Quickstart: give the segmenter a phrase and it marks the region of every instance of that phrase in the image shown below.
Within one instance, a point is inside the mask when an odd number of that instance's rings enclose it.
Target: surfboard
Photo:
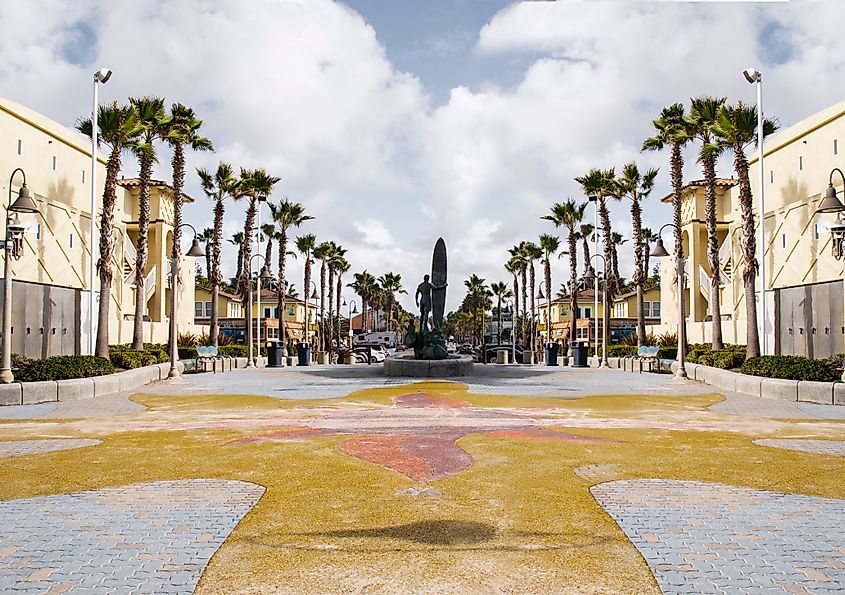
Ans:
[[[434,248],[432,260],[431,279],[432,285],[445,285],[447,277],[447,256],[445,243],[442,237],[437,240]],[[446,287],[439,289],[432,289],[432,309],[433,325],[434,329],[440,329],[443,321],[446,299]]]

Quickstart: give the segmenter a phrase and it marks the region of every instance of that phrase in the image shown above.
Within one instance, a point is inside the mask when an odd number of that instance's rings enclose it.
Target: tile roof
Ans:
[[[729,188],[737,185],[739,180],[731,178],[716,178],[716,186]],[[702,179],[700,180],[694,180],[687,183],[682,187],[682,192],[691,188],[706,187],[706,180]],[[673,192],[670,193],[661,198],[661,202],[668,203],[672,201]]]
[[[140,187],[140,178],[124,178],[117,181],[117,184],[127,188],[131,188]],[[154,179],[149,182],[152,187],[163,188],[167,189],[172,194],[173,189],[171,185],[164,181]],[[195,202],[194,199],[183,190],[182,194],[184,202],[189,203]]]

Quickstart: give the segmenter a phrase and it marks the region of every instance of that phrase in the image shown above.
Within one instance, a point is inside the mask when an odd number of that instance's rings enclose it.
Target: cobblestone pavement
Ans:
[[[753,442],[759,445],[790,450],[841,457],[845,457],[845,441],[827,440],[793,439],[758,439]]]
[[[0,591],[20,593],[191,593],[210,558],[246,513],[257,503],[264,491],[263,487],[251,483],[222,480],[196,479],[185,481],[161,481],[83,492],[0,502]]]
[[[620,526],[647,561],[664,593],[828,593],[845,591],[845,500],[814,497],[748,489],[712,483],[648,479],[615,481],[594,486],[591,491],[596,500]]]
[[[91,439],[50,439],[46,440],[27,440],[5,441],[0,442],[0,458],[6,458],[24,455],[44,453],[54,451],[78,448],[96,445],[101,443],[101,440]]]

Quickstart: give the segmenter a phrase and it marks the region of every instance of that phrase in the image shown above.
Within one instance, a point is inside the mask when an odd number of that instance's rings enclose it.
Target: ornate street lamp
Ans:
[[[248,290],[248,304],[247,319],[248,323],[246,331],[246,337],[248,345],[248,357],[247,368],[256,368],[255,359],[260,356],[260,347],[257,351],[257,355],[253,357],[252,318],[252,261],[260,257],[264,262],[257,280],[257,289],[259,296],[259,309],[260,307],[260,295],[262,282],[267,283],[271,278],[264,255],[260,254],[255,254],[248,260],[246,273]],[[259,310],[257,321],[258,325],[257,332],[259,344],[261,335],[260,320],[260,312]]]
[[[11,174],[9,184],[9,196],[7,210],[5,238],[2,242],[5,257],[4,268],[4,296],[2,330],[2,341],[0,345],[0,382],[9,383],[15,381],[11,368],[11,317],[12,283],[11,258],[19,259],[21,255],[21,247],[19,242],[26,228],[18,219],[18,213],[39,213],[38,209],[31,197],[26,182],[26,173],[20,168],[16,168]],[[12,185],[15,175],[19,171],[24,178],[16,200],[12,203]]]
[[[679,319],[678,342],[677,356],[678,360],[678,367],[674,378],[681,379],[687,379],[686,369],[685,371],[686,339],[685,316],[683,301],[683,293],[685,285],[683,262],[681,258],[676,256],[676,268],[678,288],[678,299]],[[651,257],[667,257],[669,254],[664,246],[662,238],[662,231],[667,227],[680,230],[674,223],[667,223],[661,227],[658,233],[658,238],[651,252]],[[676,248],[676,255],[679,253]]]
[[[843,222],[843,214],[845,214],[845,206],[837,197],[837,192],[833,185],[833,178],[835,173],[839,174],[845,185],[845,175],[839,168],[835,168],[830,172],[829,179],[829,184],[825,193],[825,197],[816,211],[817,214],[837,213],[837,221],[830,226],[831,240],[833,256],[837,260],[842,260],[845,253],[843,247],[845,244],[845,222]],[[845,382],[845,372],[843,372],[842,381]],[[845,278],[842,283],[845,284]]]
[[[603,292],[603,304],[606,304],[608,298],[607,293],[607,264],[606,260],[602,254],[596,253],[590,257],[589,266],[584,278],[587,283],[594,283],[594,291],[596,303],[598,302],[599,279],[596,278],[595,272],[591,263],[594,258],[601,258],[603,265],[603,277],[604,281]],[[600,359],[599,368],[608,368],[607,353],[609,330],[609,320],[603,320],[602,339],[602,355]],[[598,348],[598,308],[596,305],[595,317],[596,347]],[[595,354],[598,358],[598,349]],[[605,311],[610,311],[606,308]]]
[[[168,375],[168,379],[175,380],[180,378],[180,374],[178,370],[178,347],[177,342],[178,338],[177,321],[177,316],[179,280],[179,265],[178,258],[171,257],[171,310],[170,314],[171,320],[170,329],[170,369]],[[174,236],[177,229],[184,227],[190,228],[194,235],[191,247],[186,254],[186,256],[195,257],[204,257],[205,253],[199,242],[196,229],[190,224],[186,223],[182,223],[174,229]]]

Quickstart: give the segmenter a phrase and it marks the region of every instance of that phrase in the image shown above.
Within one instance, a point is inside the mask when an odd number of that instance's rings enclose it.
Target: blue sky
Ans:
[[[91,72],[104,65],[114,69],[113,79],[101,89],[103,102],[153,94],[195,106],[217,151],[189,156],[189,167],[214,168],[220,159],[248,168],[261,167],[282,178],[272,200],[287,196],[302,203],[316,219],[300,230],[343,244],[354,271],[399,272],[410,290],[428,269],[434,242],[442,234],[450,251],[450,308],[459,305],[461,281],[473,272],[491,281],[509,280],[503,268],[509,246],[555,230],[540,218],[556,200],[582,198],[573,178],[593,167],[618,167],[634,159],[643,167],[661,167],[657,187],[645,206],[645,225],[655,228],[669,219],[668,209],[657,200],[668,191],[667,155],[638,151],[661,107],[702,93],[754,102],[754,90],[740,75],[750,65],[764,70],[767,114],[789,125],[842,99],[845,62],[840,30],[845,18],[844,2],[740,3],[611,2],[596,0],[512,3],[483,0],[357,0],[341,4],[326,0],[207,0],[112,2],[105,0],[34,0],[0,3],[0,21],[13,24],[0,40],[0,81],[4,95],[69,126],[89,110]],[[210,204],[191,175],[187,189],[198,201],[187,210],[188,221],[202,228],[210,223]],[[626,204],[612,208],[614,227],[630,236]],[[225,232],[230,235],[242,227],[242,207],[231,204]],[[169,178],[169,156],[163,148],[156,177]],[[701,177],[690,149],[685,170],[686,179]],[[555,288],[566,273],[566,259],[554,263]],[[290,264],[291,279],[301,287],[301,261]],[[224,271],[234,272],[233,250],[224,253]],[[126,158],[125,175],[136,176],[136,165]],[[630,259],[623,253],[622,273],[630,273]]]

